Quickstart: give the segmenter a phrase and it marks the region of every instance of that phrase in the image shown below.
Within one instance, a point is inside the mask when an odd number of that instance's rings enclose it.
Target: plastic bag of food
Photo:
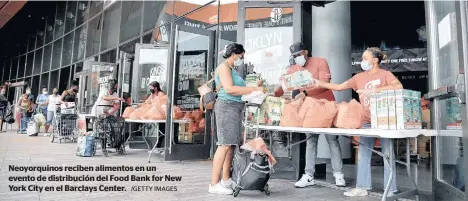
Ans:
[[[333,124],[335,127],[339,128],[354,129],[361,128],[363,124],[363,109],[361,104],[359,103],[354,99],[347,103],[345,102],[338,104],[338,109],[337,114],[334,119]]]
[[[124,113],[122,115],[123,118],[128,119],[130,117],[131,113],[133,113],[135,110],[135,108],[131,107],[127,107],[124,111]]]
[[[192,122],[190,124],[189,122],[188,132],[191,133],[197,133],[199,129],[198,123]]]
[[[129,115],[129,119],[137,120],[142,119],[143,119],[143,117],[150,108],[151,106],[151,104],[143,104],[142,106],[136,109]]]
[[[299,111],[304,101],[301,99],[294,101],[289,103],[284,106],[280,121],[280,126],[289,127],[302,127],[303,121],[303,120],[299,115]]]
[[[143,117],[143,119],[148,120],[165,120],[165,119],[164,115],[160,112],[159,107],[158,105],[152,104],[151,107],[147,111]]]
[[[194,121],[196,122],[200,122],[203,117],[203,112],[197,109],[197,110],[192,111],[192,116]]]
[[[335,115],[336,117],[337,109],[336,102],[323,99],[319,100],[313,98],[307,97],[301,107],[299,111],[299,115],[303,120],[303,128],[330,128],[333,122]]]

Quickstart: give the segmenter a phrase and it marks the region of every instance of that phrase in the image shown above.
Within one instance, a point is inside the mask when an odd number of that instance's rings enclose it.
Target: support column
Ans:
[[[351,26],[350,1],[338,1],[332,3],[326,4],[325,7],[312,7],[312,50],[311,55],[315,57],[322,57],[327,60],[329,65],[332,79],[331,80],[332,83],[342,83],[348,80],[352,76],[351,59]],[[318,151],[318,158],[330,158],[329,146],[325,139],[326,138],[322,135],[319,140]],[[351,149],[352,149],[350,140],[346,138],[340,138],[340,142],[342,150],[342,158],[351,158]],[[352,96],[351,90],[345,90],[347,91],[334,92],[335,97],[338,102],[351,100]]]

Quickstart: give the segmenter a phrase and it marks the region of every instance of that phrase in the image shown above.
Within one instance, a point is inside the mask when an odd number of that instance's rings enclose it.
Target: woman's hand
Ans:
[[[261,79],[257,81],[257,85],[258,87],[262,87],[264,82],[263,79]]]

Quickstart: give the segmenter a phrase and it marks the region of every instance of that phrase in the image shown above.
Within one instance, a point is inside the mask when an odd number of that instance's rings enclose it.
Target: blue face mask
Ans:
[[[361,68],[365,71],[371,70],[373,66],[368,62],[366,61],[362,61],[361,64]]]

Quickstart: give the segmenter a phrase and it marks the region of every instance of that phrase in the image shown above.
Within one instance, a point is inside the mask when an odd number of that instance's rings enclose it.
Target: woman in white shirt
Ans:
[[[119,98],[117,92],[118,86],[117,81],[110,81],[109,86],[113,86],[108,88],[110,89],[105,88],[101,88],[98,98],[93,107],[91,112],[93,116],[108,115],[114,115],[112,114],[111,113],[112,109],[115,103],[117,103],[120,101],[124,101],[123,98]],[[110,107],[100,106],[98,105],[107,105]]]
[[[54,113],[56,109],[56,105],[61,103],[60,102],[61,97],[62,96],[58,95],[58,89],[54,87],[53,92],[51,96],[50,94],[47,100],[44,104],[45,105],[47,105],[47,119],[45,127],[45,131],[46,135],[47,135],[50,125],[54,126]]]

